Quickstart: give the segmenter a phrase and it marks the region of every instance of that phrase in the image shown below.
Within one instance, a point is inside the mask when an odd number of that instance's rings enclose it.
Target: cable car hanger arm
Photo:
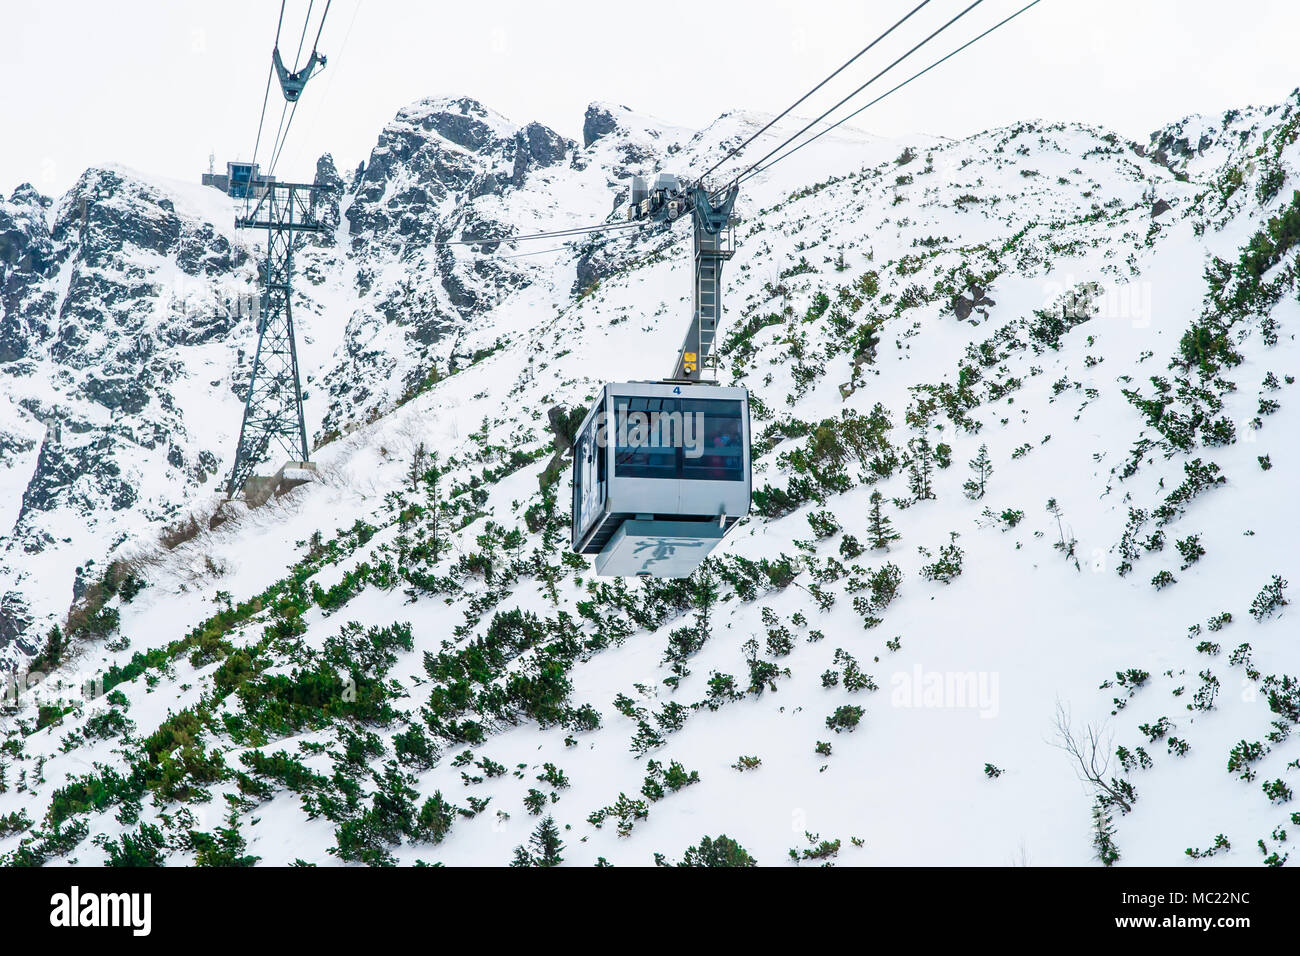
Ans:
[[[306,64],[296,72],[291,72],[284,66],[278,46],[273,51],[273,64],[285,98],[288,102],[296,102],[313,72],[326,66],[327,58],[313,49]]]

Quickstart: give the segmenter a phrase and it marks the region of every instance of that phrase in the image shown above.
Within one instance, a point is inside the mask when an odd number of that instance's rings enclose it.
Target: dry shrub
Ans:
[[[166,549],[170,551],[191,540],[201,533],[202,529],[195,517],[192,515],[166,527],[160,535],[160,544]]]
[[[159,537],[159,543],[164,549],[171,551],[192,540],[206,531],[213,530],[237,517],[237,513],[224,499],[218,498],[199,505],[194,508],[185,516],[164,528]]]
[[[114,560],[109,563],[100,578],[87,586],[81,597],[70,606],[65,623],[65,633],[71,636],[94,630],[101,611],[111,598],[118,594],[124,583],[133,576],[140,578],[139,572],[150,563],[143,554],[129,559]],[[137,582],[138,587],[143,582]]]

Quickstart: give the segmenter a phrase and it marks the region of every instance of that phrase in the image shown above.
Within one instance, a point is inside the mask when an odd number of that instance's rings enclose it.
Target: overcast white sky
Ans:
[[[425,95],[468,94],[519,123],[535,119],[579,139],[584,109],[593,100],[613,101],[682,125],[703,126],[728,108],[780,111],[915,4],[916,0],[661,0],[633,8],[613,0],[477,0],[473,2],[333,0],[319,46],[330,66],[307,87],[278,172],[287,178],[310,178],[316,155],[330,150],[344,170],[366,156],[380,128],[402,105]],[[276,0],[9,0],[0,16],[0,192],[29,180],[46,193],[63,192],[87,166],[115,160],[157,175],[196,180],[215,151],[217,163],[251,154],[280,3]],[[1294,45],[1300,33],[1300,4],[1285,0],[1046,0],[1021,18],[855,120],[853,125],[890,135],[918,132],[958,135],[1026,117],[1102,122],[1136,139],[1182,114],[1279,101],[1300,83]],[[882,44],[798,112],[814,116],[966,5],[969,0],[932,0],[891,45]],[[987,0],[897,71],[902,79],[1020,6],[1024,0]],[[280,47],[293,54],[310,0],[288,0]],[[281,108],[274,88],[267,121],[272,135]],[[308,47],[326,0],[314,0]]]

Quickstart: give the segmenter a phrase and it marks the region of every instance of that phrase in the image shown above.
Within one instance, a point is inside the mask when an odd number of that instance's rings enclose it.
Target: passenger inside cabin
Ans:
[[[714,453],[705,456],[704,464],[706,477],[711,480],[728,480],[737,465],[736,456],[740,454],[740,446],[739,421],[722,420],[715,423],[716,432],[709,443]]]

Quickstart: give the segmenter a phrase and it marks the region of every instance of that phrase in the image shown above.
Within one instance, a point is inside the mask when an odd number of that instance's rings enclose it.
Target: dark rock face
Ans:
[[[0,430],[0,462],[4,462],[10,458],[31,451],[35,446],[35,442]]]
[[[46,516],[59,509],[84,518],[88,533],[114,513],[134,507],[141,498],[142,471],[181,497],[214,469],[215,461],[195,465],[199,455],[170,390],[187,368],[171,349],[215,342],[227,337],[247,312],[244,286],[253,276],[248,252],[201,216],[181,211],[166,192],[117,169],[90,169],[57,204],[22,186],[8,202],[0,202],[0,363],[18,381],[30,375],[57,384],[57,399],[37,398],[15,383],[14,400],[48,431],[33,462],[31,439],[23,453],[29,473],[8,553],[37,553],[60,543],[47,529]],[[18,615],[9,611],[0,628],[0,651],[18,630]]]
[[[954,296],[952,303],[953,310],[957,318],[962,321],[969,319],[973,312],[978,312],[984,319],[989,317],[989,307],[996,305],[995,301],[988,297],[985,289],[977,285],[971,285],[968,297],[961,295]]]
[[[16,591],[9,591],[0,596],[0,647],[4,647],[23,638],[33,623],[28,607],[21,594]]]
[[[601,281],[617,272],[626,265],[626,260],[616,252],[612,253],[604,249],[604,239],[595,239],[587,242],[585,248],[576,260],[575,281],[571,289],[571,295],[577,297],[588,293]]]
[[[92,374],[88,377],[83,389],[88,398],[111,410],[130,415],[137,415],[148,406],[150,395],[149,389],[136,377],[130,376],[108,377],[102,378]]]
[[[228,275],[247,262],[247,254],[233,247],[225,237],[217,233],[210,224],[203,223],[191,228],[183,228],[178,238],[174,252],[178,265],[189,275],[215,278]]]
[[[1195,147],[1192,146],[1189,138],[1185,136],[1177,136],[1173,131],[1166,131],[1155,143],[1156,151],[1170,156],[1187,159],[1204,152],[1213,144],[1214,138],[1207,132],[1203,133],[1199,138]]]
[[[1272,110],[1261,113],[1257,110],[1229,110],[1220,117],[1211,119],[1199,116],[1185,118],[1153,132],[1150,136],[1148,145],[1142,154],[1176,172],[1187,172],[1190,165],[1210,155],[1215,166],[1233,151],[1244,149],[1265,125],[1261,122]],[[1292,107],[1288,105],[1282,108],[1289,112]]]
[[[174,261],[183,274],[212,282],[230,279],[249,264],[247,251],[235,246],[211,224],[177,215],[173,202],[151,186],[128,179],[114,170],[89,170],[62,202],[52,233],[59,265],[68,271],[67,287],[48,346],[51,359],[74,368],[88,368],[107,360],[137,362],[151,354],[156,345],[200,344],[228,331],[236,320],[232,302],[214,302],[193,313],[184,298],[162,311],[159,303],[174,298],[138,261],[142,252]]]
[[[483,152],[497,140],[497,135],[488,121],[490,114],[481,104],[470,98],[462,98],[446,103],[435,109],[426,109],[427,104],[435,101],[426,101],[403,110],[397,115],[397,122],[412,122],[424,131],[433,133],[471,152]]]
[[[385,398],[385,387],[372,384],[391,378],[394,351],[416,357],[423,377],[446,346],[473,319],[529,280],[525,271],[495,258],[459,254],[445,243],[470,236],[507,236],[515,227],[499,220],[500,204],[475,202],[486,197],[507,198],[510,192],[524,187],[533,173],[566,163],[578,145],[538,122],[517,129],[470,98],[423,100],[400,111],[381,133],[358,179],[347,213],[350,254],[355,257],[357,292],[362,304],[347,324],[346,361],[326,375],[323,382],[333,401],[322,422],[322,434],[337,430],[345,420],[362,418]],[[407,265],[409,277],[394,284],[379,266],[395,257]],[[389,396],[413,383],[388,383]],[[380,336],[388,337],[388,345],[378,349],[375,343]],[[392,342],[396,331],[406,347]]]
[[[645,174],[662,161],[661,152],[633,135],[615,137],[614,160],[609,169],[611,182],[620,182],[635,174]],[[584,120],[584,148],[588,149],[597,141],[611,137],[618,132],[631,133],[625,125],[620,125],[619,117],[609,107],[596,103],[588,106]],[[591,157],[576,151],[572,161],[574,168],[584,169]],[[651,130],[648,134],[652,139],[659,137],[659,132]],[[625,106],[614,109],[631,113]],[[671,154],[675,148],[670,146],[667,152]]]
[[[246,264],[247,253],[232,246],[210,223],[183,218],[176,213],[173,202],[152,186],[126,178],[118,171],[93,169],[86,172],[63,201],[52,232],[53,240],[63,246],[59,251],[60,262],[70,257],[88,267],[121,269],[124,251],[135,249],[175,259],[183,271],[192,276],[223,277]]]
[[[113,439],[106,435],[85,445],[70,446],[48,440],[43,444],[35,471],[24,493],[18,526],[22,526],[29,513],[49,511],[56,506],[67,506],[80,515],[90,514],[104,501],[113,510],[121,510],[135,503],[137,494],[133,485],[122,477],[122,470],[112,456]]]
[[[34,287],[51,273],[55,259],[54,248],[46,222],[46,211],[51,201],[27,184],[17,187],[7,202],[0,200],[0,363],[16,361],[27,355],[34,339],[39,339],[48,329],[40,323],[33,323],[32,316],[41,312]]]
[[[617,124],[611,112],[606,108],[594,103],[588,106],[584,118],[583,134],[584,140],[584,148],[589,147],[601,137],[617,130]]]
[[[53,230],[53,239],[62,245],[61,258],[72,255],[87,266],[102,268],[112,267],[127,247],[132,247],[166,256],[173,251],[181,235],[181,224],[172,203],[144,184],[126,180],[117,171],[93,169],[84,174],[63,202]]]
[[[455,209],[449,217],[443,207],[448,198],[471,199],[487,195],[502,195],[507,189],[520,187],[531,170],[561,164],[575,144],[536,122],[512,134],[501,128],[501,123],[473,99],[425,101],[402,110],[380,134],[347,215],[355,252],[374,240],[405,252],[431,243],[434,238],[444,236],[464,211]],[[497,171],[504,162],[512,164],[509,176]],[[393,191],[392,184],[400,177],[403,187]]]
[[[171,314],[157,325],[156,334],[158,343],[167,347],[200,345],[222,340],[232,332],[238,323],[241,314],[232,303],[222,303],[220,307],[207,311]],[[132,359],[136,358],[143,359],[153,352],[153,348],[144,345],[145,341],[153,341],[149,336],[141,336],[138,347],[129,354],[119,353],[125,358]]]
[[[466,153],[448,151],[413,129],[390,126],[384,130],[374,150],[356,197],[347,214],[354,251],[360,251],[372,240],[386,240],[399,249],[414,241],[426,246],[438,230],[437,205],[451,193],[466,191],[477,174],[476,165]],[[403,168],[414,175],[415,181],[390,194],[388,185]]]
[[[321,188],[316,193],[316,214],[319,221],[325,226],[327,231],[317,237],[318,244],[332,245],[334,233],[341,220],[340,208],[345,189],[344,184],[336,168],[332,155],[327,153],[318,158],[313,184]]]
[[[522,186],[526,176],[531,169],[550,167],[563,162],[573,144],[548,128],[537,123],[531,123],[515,136],[515,162],[511,183],[516,187]]]

